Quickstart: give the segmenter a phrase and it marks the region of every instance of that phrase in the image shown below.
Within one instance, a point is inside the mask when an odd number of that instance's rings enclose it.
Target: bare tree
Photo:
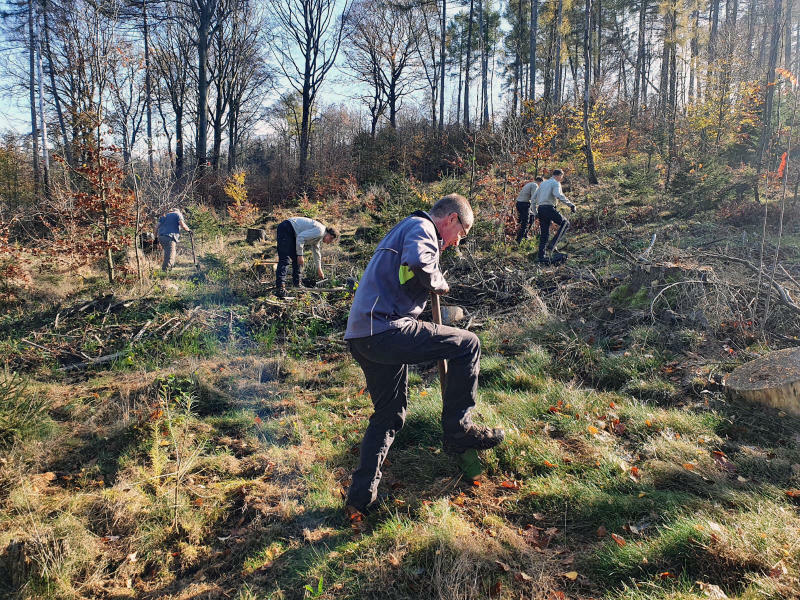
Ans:
[[[275,49],[278,65],[295,91],[300,94],[302,101],[302,112],[299,154],[298,177],[301,187],[306,184],[312,111],[323,82],[334,64],[340,48],[351,0],[343,0],[340,16],[336,17],[338,3],[334,0],[275,0],[270,4],[279,29]]]

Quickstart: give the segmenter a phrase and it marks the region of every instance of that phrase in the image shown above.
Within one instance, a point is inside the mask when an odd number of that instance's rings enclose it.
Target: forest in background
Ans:
[[[800,25],[793,2],[607,0],[387,2],[316,0],[283,0],[267,3],[233,0],[69,2],[31,0],[3,5],[4,89],[30,112],[28,132],[6,132],[0,152],[0,221],[13,240],[42,239],[42,250],[67,245],[61,233],[84,227],[102,229],[100,246],[120,246],[112,238],[128,236],[138,217],[161,209],[156,199],[188,196],[222,207],[231,200],[222,193],[226,176],[245,171],[252,202],[265,208],[307,196],[316,201],[351,177],[361,185],[395,173],[429,181],[468,170],[499,169],[512,183],[563,163],[590,182],[597,181],[595,162],[612,157],[646,156],[647,172],[656,171],[659,185],[668,188],[714,164],[725,170],[725,182],[758,202],[776,176],[783,155],[790,156],[796,127],[796,77],[800,67]],[[795,195],[800,172],[790,159],[784,182]],[[330,93],[349,100],[332,104]],[[116,213],[108,224],[100,213]]]

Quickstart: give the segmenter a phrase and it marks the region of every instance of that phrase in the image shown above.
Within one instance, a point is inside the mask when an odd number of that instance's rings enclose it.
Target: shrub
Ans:
[[[16,440],[30,437],[40,434],[49,427],[52,422],[47,415],[47,410],[49,406],[47,399],[35,394],[27,393],[28,382],[15,373],[7,371],[0,374],[0,447],[8,447]]]

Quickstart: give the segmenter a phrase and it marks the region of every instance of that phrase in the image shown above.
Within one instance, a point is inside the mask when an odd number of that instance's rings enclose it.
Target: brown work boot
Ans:
[[[460,454],[470,449],[481,450],[490,449],[500,444],[505,439],[505,431],[501,428],[490,428],[486,426],[473,424],[465,431],[460,433],[445,435],[443,438],[443,448],[446,453],[451,454]]]

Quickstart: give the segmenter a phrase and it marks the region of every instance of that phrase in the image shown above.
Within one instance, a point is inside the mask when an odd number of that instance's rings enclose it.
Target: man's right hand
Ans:
[[[297,261],[299,266],[304,266],[304,256],[301,255],[297,257]]]
[[[436,290],[434,293],[438,295],[444,295],[448,294],[450,290],[449,285],[445,283],[444,288]]]

